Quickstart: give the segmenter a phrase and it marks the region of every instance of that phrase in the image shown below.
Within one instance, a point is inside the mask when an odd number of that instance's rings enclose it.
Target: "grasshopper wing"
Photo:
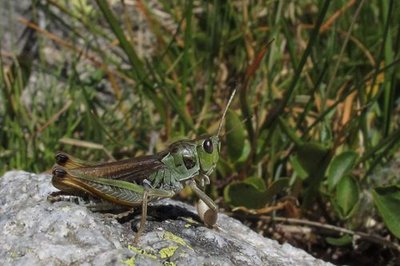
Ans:
[[[52,182],[55,187],[68,194],[77,195],[86,193],[99,198],[105,199],[120,205],[131,206],[135,206],[141,204],[144,191],[143,181],[155,172],[165,168],[165,164],[161,160],[166,154],[162,153],[150,156],[144,156],[113,162],[99,163],[87,162],[73,157],[65,153],[59,152],[56,156],[56,164],[53,168],[53,175]],[[160,197],[171,197],[174,193],[156,189],[151,189],[150,200]]]
[[[84,161],[62,152],[56,153],[56,161],[57,165],[61,166],[67,171],[69,175],[77,177],[84,176],[94,178],[100,178],[122,180],[134,183],[141,184],[143,180],[150,176],[150,175],[155,172],[167,166],[162,162],[163,154],[159,154],[147,156],[143,156],[119,161],[102,163],[96,163]],[[58,168],[56,165],[54,169]]]

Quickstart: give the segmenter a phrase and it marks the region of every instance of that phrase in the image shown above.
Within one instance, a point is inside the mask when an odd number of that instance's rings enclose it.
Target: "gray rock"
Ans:
[[[0,0],[0,39],[2,51],[13,52],[18,52],[19,48],[18,40],[22,33],[25,27],[22,23],[18,22],[18,18],[22,17],[29,17],[29,15],[27,16],[27,11],[32,3],[32,0],[21,0],[17,1],[9,0]]]
[[[0,265],[7,265],[159,265],[323,265],[328,264],[311,256],[302,250],[297,249],[287,244],[281,245],[274,241],[260,236],[239,222],[223,214],[219,215],[218,225],[220,230],[210,229],[196,221],[195,208],[186,204],[171,200],[162,200],[149,207],[150,216],[147,222],[146,229],[137,246],[133,246],[134,230],[139,219],[122,223],[104,214],[92,212],[85,207],[72,202],[65,201],[53,203],[47,201],[48,194],[55,191],[50,182],[51,176],[44,174],[39,175],[18,171],[6,173],[0,180]]]

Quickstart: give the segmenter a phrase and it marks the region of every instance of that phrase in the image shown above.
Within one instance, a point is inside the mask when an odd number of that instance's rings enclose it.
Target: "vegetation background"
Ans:
[[[227,116],[220,163],[207,193],[213,197],[224,210],[266,236],[301,247],[316,256],[331,262],[362,265],[400,263],[400,187],[398,151],[400,138],[399,115],[400,3],[394,0],[380,1],[376,0],[234,1],[95,0],[71,0],[13,1],[2,0],[0,79],[0,173],[13,169],[41,172],[49,170],[54,162],[54,152],[62,150],[88,160],[113,160],[153,153],[165,149],[173,140],[215,133],[230,94],[235,87],[239,91]],[[192,199],[190,192],[185,190],[178,197]]]

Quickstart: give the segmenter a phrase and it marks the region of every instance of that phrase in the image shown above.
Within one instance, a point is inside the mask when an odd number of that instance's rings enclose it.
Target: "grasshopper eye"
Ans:
[[[210,154],[213,152],[213,145],[211,140],[210,139],[206,139],[203,143],[203,147],[206,152]]]

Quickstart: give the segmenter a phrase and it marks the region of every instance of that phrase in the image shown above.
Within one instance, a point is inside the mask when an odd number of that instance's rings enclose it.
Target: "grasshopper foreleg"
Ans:
[[[195,193],[201,200],[203,200],[206,205],[212,210],[216,212],[217,212],[218,208],[217,206],[211,198],[209,197],[199,188],[194,180],[188,180],[186,183]]]
[[[214,201],[209,197],[199,188],[194,180],[188,180],[186,183],[194,192],[200,199],[197,210],[199,215],[201,219],[207,226],[213,227],[217,224],[216,223],[218,216],[218,208]]]

